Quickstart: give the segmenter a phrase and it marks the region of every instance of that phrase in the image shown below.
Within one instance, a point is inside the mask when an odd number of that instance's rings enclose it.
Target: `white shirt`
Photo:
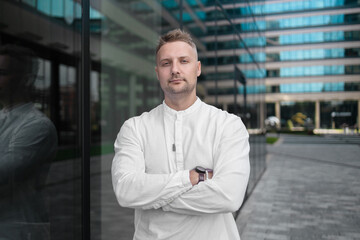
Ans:
[[[198,98],[195,103],[184,111],[175,111],[163,103],[151,111],[130,119],[125,122],[120,131],[115,142],[115,154],[112,167],[112,177],[114,190],[119,203],[123,207],[135,208],[135,230],[134,239],[177,239],[182,240],[186,239],[227,240],[240,239],[239,234],[232,213],[240,207],[246,190],[249,176],[249,151],[248,134],[241,120],[236,116],[206,104]],[[192,186],[189,177],[189,171],[197,166],[214,169],[213,178]]]

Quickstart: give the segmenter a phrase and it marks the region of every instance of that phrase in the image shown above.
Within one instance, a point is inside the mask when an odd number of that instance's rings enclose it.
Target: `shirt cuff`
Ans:
[[[190,170],[184,170],[182,176],[181,175],[183,185],[184,187],[188,187],[192,186],[190,179]]]

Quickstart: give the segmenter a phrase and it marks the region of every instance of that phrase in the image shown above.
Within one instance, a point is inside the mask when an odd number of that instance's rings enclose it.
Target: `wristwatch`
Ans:
[[[195,169],[196,172],[199,173],[199,183],[200,181],[204,181],[208,179],[209,179],[209,173],[213,173],[213,170],[208,168],[200,167],[202,166],[197,166]]]
[[[199,173],[199,179],[198,183],[205,180],[206,169],[200,166],[197,166],[195,169],[196,172]]]

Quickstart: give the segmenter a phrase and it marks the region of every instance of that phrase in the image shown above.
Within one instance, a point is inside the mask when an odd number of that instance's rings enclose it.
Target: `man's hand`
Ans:
[[[208,173],[208,179],[212,179],[213,175],[213,171],[209,172]]]
[[[198,184],[199,180],[199,173],[196,172],[194,168],[192,171],[191,169],[189,176],[190,174],[190,180],[192,185],[194,186],[194,185]],[[211,179],[213,175],[213,172],[209,172],[208,175],[209,179]]]
[[[198,183],[199,179],[199,175],[194,169],[190,171],[190,179],[192,186],[196,185]]]

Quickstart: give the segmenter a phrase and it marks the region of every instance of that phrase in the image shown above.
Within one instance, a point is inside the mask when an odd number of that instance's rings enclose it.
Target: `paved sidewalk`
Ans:
[[[243,207],[237,219],[238,226],[242,240],[260,240],[265,239],[280,240],[284,239],[297,240],[313,240],[330,239],[345,240],[360,239],[360,137],[351,137],[350,141],[346,136],[341,138],[335,137],[301,136],[281,135],[280,141],[274,145],[268,145],[267,169],[256,187]]]

